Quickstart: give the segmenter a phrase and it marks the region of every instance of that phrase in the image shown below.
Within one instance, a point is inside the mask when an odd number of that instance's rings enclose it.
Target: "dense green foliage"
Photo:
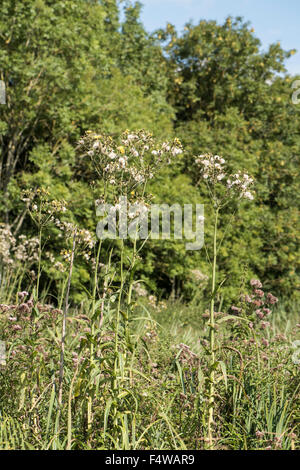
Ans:
[[[233,21],[229,17],[221,27],[213,22],[200,22],[198,26],[187,25],[185,34],[180,38],[170,30],[171,38],[166,48],[170,57],[173,87],[170,99],[177,111],[176,132],[193,154],[206,152],[208,148],[214,153],[220,153],[228,159],[233,169],[243,167],[255,176],[257,187],[256,206],[242,214],[243,219],[228,237],[228,242],[222,251],[224,273],[231,273],[236,284],[241,263],[247,263],[250,269],[268,282],[278,292],[295,294],[299,287],[299,221],[299,110],[291,101],[291,77],[285,74],[279,77],[275,72],[284,72],[283,60],[295,51],[285,53],[278,44],[273,44],[265,54],[259,51],[260,42],[240,19]],[[230,250],[235,254],[235,266],[228,264]]]
[[[0,449],[299,449],[299,354],[297,350],[300,252],[299,198],[300,108],[291,101],[293,78],[286,73],[285,61],[294,51],[284,52],[277,43],[264,52],[251,27],[240,18],[228,18],[222,26],[210,20],[187,25],[182,36],[170,25],[149,35],[140,20],[141,4],[123,0],[2,0],[0,24],[0,78],[6,85],[7,102],[0,110]],[[205,247],[198,251],[186,251],[185,240],[97,240],[96,235],[96,207],[103,202],[117,203],[119,194],[127,195],[129,202],[148,204],[205,204]],[[226,177],[241,170],[241,180],[233,187]]]
[[[188,24],[180,37],[171,25],[151,35],[146,32],[140,20],[140,4],[120,4],[125,13],[123,22],[119,18],[119,4],[115,1],[58,1],[29,0],[22,2],[3,0],[1,7],[1,78],[7,85],[7,105],[0,108],[1,208],[3,219],[17,234],[21,229],[31,233],[31,223],[20,202],[20,189],[41,186],[47,188],[53,197],[63,198],[69,203],[74,218],[84,227],[95,227],[93,200],[84,162],[77,160],[73,146],[86,129],[112,133],[143,127],[154,132],[157,137],[175,134],[181,139],[186,150],[184,159],[167,175],[162,175],[165,184],[154,184],[153,191],[156,202],[178,203],[206,202],[206,195],[193,188],[196,176],[191,163],[191,155],[210,151],[222,154],[233,168],[244,168],[254,175],[257,181],[257,196],[255,205],[246,213],[237,213],[237,228],[229,232],[221,254],[221,273],[232,280],[226,292],[230,297],[240,283],[240,267],[259,276],[280,295],[298,296],[299,290],[299,108],[291,102],[291,77],[285,73],[284,62],[294,51],[284,52],[278,44],[273,44],[266,53],[261,51],[260,44],[252,29],[240,19],[227,19],[224,25],[203,21],[196,25]],[[167,294],[174,287],[179,295],[190,296],[190,270],[200,266],[206,275],[208,266],[203,253],[183,253],[183,245],[175,241],[149,245],[144,254],[146,261],[140,274]],[[211,216],[207,208],[206,233],[209,238]],[[91,271],[85,266],[86,280]],[[235,256],[233,261],[229,256],[233,251]]]
[[[57,404],[57,386],[60,345],[61,311],[37,302],[32,308],[26,299],[20,299],[20,305],[1,306],[0,326],[8,346],[6,367],[0,367],[1,418],[0,427],[0,449],[115,449],[136,450],[202,449],[205,445],[204,436],[205,382],[208,360],[207,349],[208,331],[205,314],[199,316],[199,310],[203,311],[203,303],[187,307],[177,302],[160,303],[152,302],[152,306],[138,298],[139,305],[131,322],[132,335],[134,347],[129,363],[130,385],[125,370],[119,372],[122,389],[118,412],[122,421],[118,430],[114,429],[112,417],[111,387],[114,359],[113,307],[106,313],[101,338],[97,345],[97,362],[90,363],[89,348],[93,343],[88,306],[71,312],[67,320],[68,335],[66,344],[64,401],[61,413]],[[291,341],[295,340],[297,313],[287,319],[284,305],[274,309],[271,319],[273,329],[267,333],[256,325],[255,330],[257,344],[251,339],[248,328],[242,330],[219,318],[217,354],[223,365],[216,370],[216,384],[217,394],[215,443],[216,449],[229,450],[299,449],[299,366],[293,364]],[[89,429],[87,417],[90,397],[93,421]],[[13,314],[18,318],[15,322],[11,320]]]

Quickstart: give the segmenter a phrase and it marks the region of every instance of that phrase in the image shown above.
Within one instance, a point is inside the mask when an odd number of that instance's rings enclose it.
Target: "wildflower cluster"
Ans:
[[[49,342],[45,335],[45,330],[55,328],[60,321],[62,311],[54,306],[34,301],[33,297],[27,291],[17,292],[17,303],[0,304],[0,322],[2,333],[2,338],[6,344],[6,348],[9,360],[10,371],[17,370],[18,373],[23,372],[27,373],[30,367],[37,367],[40,363],[45,367],[52,367],[50,359],[55,357],[55,361],[57,361],[59,350],[53,346],[49,349]]]
[[[135,292],[137,297],[146,297],[148,293],[144,286],[139,282],[136,282],[133,287],[133,291]]]
[[[149,295],[148,298],[148,303],[152,308],[158,312],[159,312],[166,309],[167,308],[167,304],[163,301],[158,301],[157,297],[154,295]]]
[[[209,280],[208,276],[203,273],[198,269],[192,269],[190,272],[192,278],[199,283],[203,283]]]
[[[64,239],[67,240],[72,241],[76,232],[76,253],[83,256],[86,261],[89,261],[91,257],[91,254],[96,242],[95,237],[89,230],[85,229],[81,229],[75,224],[71,222],[62,221],[56,217],[53,222],[55,226],[61,230],[59,237],[64,236]],[[60,272],[66,272],[66,267],[61,261],[56,259],[52,252],[46,252],[45,255],[49,259],[56,270]],[[60,252],[62,259],[68,263],[70,262],[71,258],[71,249],[62,249]]]
[[[270,329],[270,322],[269,320],[272,313],[271,306],[278,302],[278,298],[271,293],[265,293],[261,282],[257,279],[251,279],[250,284],[253,291],[249,294],[243,294],[241,297],[241,307],[231,306],[231,313],[235,315],[242,315],[246,316],[251,331],[257,328],[261,331]],[[267,347],[269,343],[268,339],[262,338],[261,345]]]
[[[85,229],[81,229],[77,227],[77,225],[71,222],[62,221],[58,219],[54,219],[54,223],[63,233],[64,231],[65,238],[73,238],[76,231],[76,240],[77,244],[81,244],[87,248],[92,249],[95,244],[95,239],[93,235],[89,230]]]
[[[176,354],[176,358],[177,360],[177,356],[181,364],[181,365],[198,366],[199,366],[200,362],[199,357],[193,352],[189,346],[183,343],[181,343],[175,346],[176,350],[180,351]]]
[[[13,266],[15,267],[20,264],[25,265],[28,267],[38,259],[37,253],[39,242],[38,238],[34,237],[30,238],[25,235],[21,235],[18,237],[16,237],[12,234],[10,226],[6,224],[0,224],[0,263],[5,266]]]
[[[1,264],[8,265],[9,265],[13,264],[12,253],[16,243],[16,239],[15,238],[12,234],[9,225],[1,224],[0,225],[0,256]]]
[[[14,249],[14,256],[16,260],[23,264],[26,262],[27,266],[37,261],[38,257],[38,251],[39,241],[37,237],[28,238],[25,234],[19,236],[17,240],[18,242]]]
[[[175,139],[171,142],[165,142],[158,144],[154,139],[151,134],[142,130],[134,133],[126,131],[122,134],[119,140],[107,135],[97,134],[89,131],[78,141],[78,148],[83,157],[87,156],[91,159],[98,174],[107,183],[113,186],[118,186],[119,192],[126,192],[125,189],[131,190],[153,178],[155,171],[162,165],[171,163],[171,159],[181,154],[182,150],[181,144],[179,140]]]
[[[148,217],[149,205],[147,201],[147,196],[139,197],[134,200],[124,197],[120,197],[114,204],[104,204],[102,200],[95,200],[95,206],[98,213],[103,208],[102,215],[106,214],[106,215],[114,218],[117,212],[130,219],[134,219],[138,217],[142,220],[143,219]]]
[[[47,320],[55,318],[57,315],[62,313],[61,310],[57,309],[51,305],[42,304],[33,300],[33,299],[27,291],[17,292],[18,303],[14,304],[0,304],[0,314],[2,319],[6,319],[7,323],[7,332],[9,338],[9,330],[15,332],[23,330],[28,326],[30,330],[33,325],[31,320],[33,314],[41,313],[47,315],[43,315]]]
[[[206,181],[210,188],[213,187],[213,193],[215,193],[215,188],[217,184],[221,185],[225,190],[224,200],[228,200],[228,198],[236,198],[253,200],[254,196],[251,190],[254,180],[247,173],[239,171],[234,174],[228,174],[225,159],[217,155],[207,154],[196,157],[195,162],[200,171],[202,178]]]
[[[282,449],[284,437],[283,435],[279,436],[279,437],[270,432],[265,432],[257,430],[255,434],[257,438],[258,439],[264,441],[264,444],[267,445],[264,449],[265,450],[273,450],[271,449],[277,450]],[[290,433],[290,434],[289,438],[294,439],[297,437],[295,433]]]
[[[49,251],[45,252],[45,258],[49,259],[51,264],[57,273],[58,272],[62,273],[66,272],[66,267],[61,261],[57,260],[53,254],[53,253],[50,252]]]
[[[62,213],[66,212],[66,201],[51,200],[49,191],[42,188],[39,188],[35,190],[32,189],[28,190],[24,190],[22,195],[22,199],[26,204],[31,217],[37,226],[41,227],[45,227],[49,223],[54,221],[54,215],[58,213]]]

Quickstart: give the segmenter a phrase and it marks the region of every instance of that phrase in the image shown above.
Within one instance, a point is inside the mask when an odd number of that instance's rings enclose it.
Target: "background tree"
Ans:
[[[279,44],[272,44],[266,52],[261,50],[261,44],[250,27],[239,18],[235,19],[228,17],[222,26],[213,21],[202,21],[197,25],[187,24],[183,35],[179,37],[171,25],[158,33],[164,42],[169,64],[168,68],[170,77],[169,100],[174,106],[176,114],[175,128],[184,145],[189,149],[185,171],[192,175],[190,155],[208,152],[220,153],[227,157],[233,169],[241,167],[253,174],[258,182],[256,204],[247,214],[243,214],[244,222],[240,224],[238,231],[229,231],[227,241],[221,253],[224,274],[233,278],[236,285],[241,275],[241,264],[247,265],[250,271],[266,279],[267,285],[284,294],[288,291],[297,294],[299,287],[299,110],[291,101],[291,87],[292,79],[286,72],[284,62],[294,51],[284,52]],[[235,263],[227,264],[228,255],[230,251],[235,253]],[[237,212],[238,221],[242,214]],[[228,222],[224,216],[224,226]]]
[[[25,231],[31,233],[33,228],[20,197],[21,189],[40,186],[48,188],[52,196],[70,202],[70,218],[93,231],[95,224],[94,196],[90,186],[91,173],[86,161],[77,158],[75,150],[77,140],[88,129],[114,134],[129,129],[146,128],[163,140],[177,134],[187,151],[184,159],[161,175],[161,184],[154,184],[152,190],[155,202],[186,203],[207,201],[207,194],[196,196],[196,179],[191,156],[209,151],[225,156],[231,168],[245,168],[258,181],[256,202],[244,213],[237,211],[238,230],[229,229],[220,254],[220,276],[233,279],[226,291],[230,298],[241,283],[241,265],[245,276],[256,275],[264,279],[266,286],[283,295],[299,295],[299,108],[291,103],[293,78],[286,73],[284,62],[294,51],[284,52],[279,44],[271,45],[267,51],[262,51],[260,42],[249,25],[240,19],[228,18],[222,26],[213,21],[200,21],[198,25],[187,24],[181,37],[171,25],[150,35],[145,30],[140,18],[141,5],[137,2],[77,0],[58,1],[48,0],[28,0],[21,2],[3,0],[0,24],[0,50],[1,78],[7,87],[7,106],[0,106],[0,209],[2,221],[8,223],[15,234]],[[190,272],[198,266],[205,276],[209,270],[204,251],[197,253],[183,253],[184,242],[149,243],[144,254],[145,262],[138,268],[151,287],[159,286],[161,294],[169,293],[175,284],[179,295],[191,296]],[[205,223],[206,237],[211,235],[211,218],[208,212]],[[86,266],[79,278],[88,280],[91,267]],[[225,211],[220,228],[225,230],[229,216]],[[59,257],[59,245],[50,247]],[[228,254],[233,251],[236,256],[229,261]],[[125,11],[121,20],[121,7]]]

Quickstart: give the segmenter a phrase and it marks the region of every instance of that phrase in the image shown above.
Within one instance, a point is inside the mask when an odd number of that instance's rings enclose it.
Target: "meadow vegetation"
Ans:
[[[113,0],[91,1],[2,0],[0,26],[0,79],[6,83],[8,101],[0,107],[0,449],[226,449],[300,449],[299,412],[300,399],[299,368],[299,193],[299,109],[291,100],[293,78],[285,71],[284,62],[294,51],[283,51],[279,44],[271,45],[268,51],[262,51],[254,30],[240,18],[228,18],[222,26],[212,21],[187,24],[181,36],[171,24],[149,35],[140,21],[140,4]],[[135,216],[144,217],[151,204],[204,204],[205,244],[201,250],[186,251],[185,239],[138,239]],[[118,239],[100,239],[96,234],[100,206],[108,203],[117,214],[121,195],[137,210],[131,214],[131,236]],[[120,9],[124,7],[124,19],[120,20]]]

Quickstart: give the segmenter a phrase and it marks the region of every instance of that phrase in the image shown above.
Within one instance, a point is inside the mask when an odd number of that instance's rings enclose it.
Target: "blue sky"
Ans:
[[[158,28],[163,27],[169,22],[175,25],[178,31],[182,31],[185,23],[192,19],[195,24],[201,19],[212,20],[216,20],[221,24],[228,15],[234,16],[242,16],[246,21],[250,21],[255,30],[255,34],[261,40],[264,50],[269,44],[279,41],[285,50],[293,49],[297,49],[298,52],[288,60],[286,64],[288,71],[292,74],[300,74],[300,0],[140,0],[144,6],[142,12],[142,19],[146,29],[150,32]]]

